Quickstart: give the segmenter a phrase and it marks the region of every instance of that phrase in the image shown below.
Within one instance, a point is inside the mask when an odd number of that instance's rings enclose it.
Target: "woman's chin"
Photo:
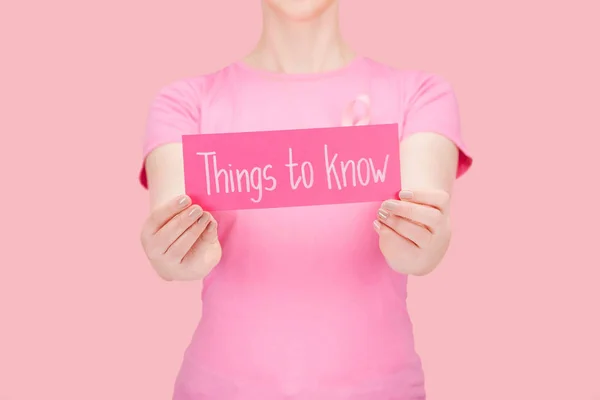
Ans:
[[[265,4],[279,14],[290,20],[297,21],[306,21],[318,18],[321,15],[338,1],[336,0],[265,0]]]

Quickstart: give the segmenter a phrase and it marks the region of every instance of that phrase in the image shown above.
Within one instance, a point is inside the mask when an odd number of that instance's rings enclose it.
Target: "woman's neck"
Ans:
[[[302,21],[294,21],[286,20],[267,7],[263,7],[263,29],[261,37],[255,49],[245,58],[245,62],[252,67],[282,73],[296,74],[315,73],[338,69],[349,63],[355,56],[343,40],[339,27],[337,3],[312,20]]]

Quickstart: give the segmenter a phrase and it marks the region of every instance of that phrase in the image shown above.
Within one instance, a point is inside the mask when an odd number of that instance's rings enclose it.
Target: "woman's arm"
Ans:
[[[401,191],[397,199],[385,201],[378,213],[378,219],[374,222],[375,228],[379,233],[380,248],[389,265],[398,272],[415,275],[424,275],[434,270],[445,254],[450,241],[450,228],[449,207],[453,184],[456,178],[461,176],[471,167],[472,159],[467,152],[461,136],[460,118],[457,100],[450,84],[439,76],[421,72],[400,74],[398,82],[399,95],[402,100],[400,133]]]
[[[440,190],[444,191],[450,195],[457,175],[458,155],[458,149],[452,141],[441,135],[434,133],[418,133],[412,135],[401,142],[400,149],[402,189],[408,189],[413,188],[417,189]]]
[[[451,231],[449,215],[450,196],[457,173],[459,151],[454,143],[442,135],[424,132],[414,134],[402,141],[400,145],[402,190],[398,200],[389,200],[383,203],[375,226],[380,236],[380,248],[391,268],[399,272],[414,275],[425,275],[434,270],[445,254],[450,242]]]
[[[200,119],[200,95],[203,85],[203,79],[177,81],[161,89],[151,104],[143,144],[143,153],[144,165],[140,172],[140,183],[149,189],[151,211],[142,228],[141,239],[145,251],[152,265],[162,278],[169,280],[202,280],[219,261],[221,257],[221,247],[218,240],[217,222],[210,213],[202,210],[201,205],[195,205],[185,193],[184,168],[182,145],[182,135],[197,133]]]
[[[185,194],[182,145],[181,143],[171,143],[159,147],[152,151],[145,160],[145,170],[147,178],[148,188],[150,199],[150,209],[154,210],[175,197]]]
[[[148,154],[145,163],[145,174],[149,191],[151,212],[142,229],[141,239],[145,251],[151,263],[160,276],[167,280],[202,280],[220,261],[222,252],[217,233],[217,223],[211,214],[202,210],[200,206],[192,204],[185,192],[182,147],[181,143],[171,143],[157,147]]]

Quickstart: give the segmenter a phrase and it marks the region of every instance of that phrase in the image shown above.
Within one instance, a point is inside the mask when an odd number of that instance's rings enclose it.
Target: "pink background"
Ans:
[[[159,87],[176,79],[213,70],[247,52],[259,33],[259,0],[81,1],[5,1],[0,8],[1,52],[0,97],[2,250],[0,254],[0,400],[59,399],[63,400],[168,399],[182,354],[198,318],[198,285],[161,283],[147,264],[138,241],[140,225],[147,212],[147,196],[137,183],[141,138],[149,101]],[[429,277],[410,280],[410,306],[416,326],[418,348],[423,358],[430,400],[500,400],[513,399],[576,400],[600,399],[598,194],[597,188],[599,129],[600,62],[595,56],[599,36],[597,0],[573,0],[566,2],[507,0],[496,2],[468,0],[359,0],[343,2],[344,29],[357,51],[399,67],[420,68],[440,73],[454,84],[462,106],[465,138],[475,158],[473,169],[457,184],[453,210],[454,230],[453,246],[439,270]]]

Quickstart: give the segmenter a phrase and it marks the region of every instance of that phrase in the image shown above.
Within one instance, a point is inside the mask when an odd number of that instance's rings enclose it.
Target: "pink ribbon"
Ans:
[[[352,101],[349,103],[343,113],[342,120],[342,126],[361,126],[368,125],[370,121],[371,113],[371,104],[369,96],[364,94],[358,96]],[[356,109],[358,104],[362,104],[364,108],[364,115],[360,119],[356,120]]]

